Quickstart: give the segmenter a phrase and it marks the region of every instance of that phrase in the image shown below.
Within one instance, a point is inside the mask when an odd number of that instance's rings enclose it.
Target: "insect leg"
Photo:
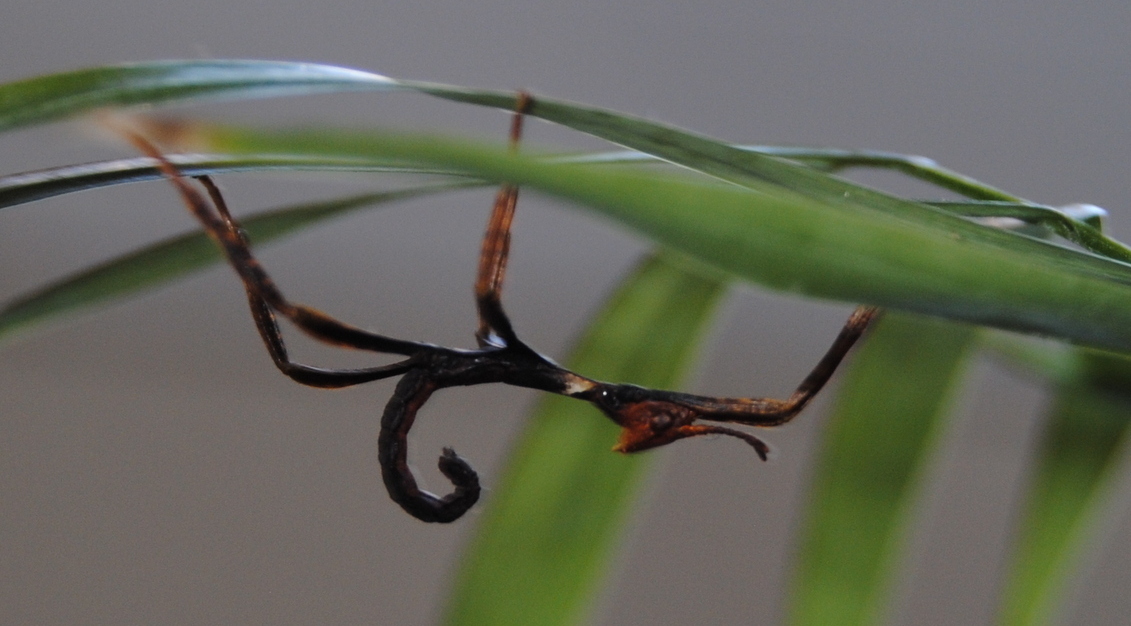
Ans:
[[[316,339],[335,345],[381,352],[389,352],[411,356],[431,347],[426,345],[386,337],[344,324],[312,308],[293,304],[286,300],[251,252],[245,234],[229,212],[221,194],[212,181],[206,177],[197,178],[209,194],[207,198],[189,183],[152,143],[136,134],[128,133],[129,139],[148,156],[156,160],[160,169],[177,190],[186,204],[211,237],[219,243],[229,262],[240,277],[248,294],[252,316],[274,362],[284,374],[301,383],[318,387],[342,387],[398,375],[412,367],[411,360],[380,367],[351,370],[331,370],[301,365],[290,361],[272,310],[278,311]]]
[[[698,414],[698,419],[746,424],[766,427],[784,424],[797,415],[827,383],[843,359],[881,311],[877,307],[859,306],[850,316],[831,347],[786,401],[768,398],[698,398],[692,404]]]
[[[501,301],[501,293],[510,249],[511,229],[518,196],[518,187],[504,183],[498,191],[482,244],[475,290],[476,303],[480,321],[476,336],[481,347],[492,345],[516,345],[520,343],[504,310]],[[517,150],[521,138],[523,117],[533,101],[527,93],[520,93],[517,100],[509,137],[511,150]]]

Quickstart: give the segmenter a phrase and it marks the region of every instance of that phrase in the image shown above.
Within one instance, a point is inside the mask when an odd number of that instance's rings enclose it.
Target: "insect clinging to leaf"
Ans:
[[[255,325],[275,365],[284,374],[301,384],[323,388],[340,388],[397,376],[401,377],[382,415],[377,447],[383,478],[391,498],[410,514],[424,522],[450,522],[459,518],[478,501],[481,489],[477,473],[451,448],[443,449],[438,468],[454,485],[452,492],[441,497],[420,488],[408,464],[407,438],[419,410],[436,391],[449,387],[501,383],[564,395],[592,403],[623,430],[614,449],[627,454],[659,447],[684,438],[715,434],[735,437],[749,444],[764,461],[770,448],[758,436],[722,424],[771,427],[791,421],[825,385],[845,356],[878,314],[876,307],[860,306],[853,312],[826,354],[787,399],[710,397],[595,380],[564,368],[527,345],[518,336],[502,304],[501,295],[509,256],[511,232],[519,191],[515,185],[504,183],[498,191],[482,243],[474,292],[478,318],[475,349],[459,349],[385,336],[339,321],[315,309],[287,299],[256,258],[240,225],[232,216],[218,187],[208,176],[185,177],[152,141],[136,130],[122,130],[131,142],[153,160],[212,239],[216,241],[244,286]],[[276,317],[283,317],[312,338],[331,345],[404,357],[394,363],[359,369],[323,369],[291,361]],[[528,93],[517,94],[509,137],[512,151],[518,149],[525,114],[538,104]]]

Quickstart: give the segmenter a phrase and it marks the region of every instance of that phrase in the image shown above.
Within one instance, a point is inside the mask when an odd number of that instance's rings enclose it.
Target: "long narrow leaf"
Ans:
[[[190,61],[159,61],[93,68],[55,74],[0,85],[0,131],[52,121],[89,112],[104,107],[174,101],[271,97],[334,92],[400,89],[391,79],[376,74],[326,65],[277,61],[235,60],[194,60]]]
[[[916,479],[932,449],[932,434],[946,416],[975,330],[968,326],[890,313],[882,319],[849,364],[839,390],[812,485],[791,597],[790,623],[799,626],[853,626],[879,623],[885,608],[912,504],[918,500],[921,486]]]
[[[489,180],[507,180],[577,202],[669,246],[748,279],[774,288],[854,302],[865,302],[1017,330],[1040,333],[1117,350],[1131,349],[1131,266],[973,224],[956,217],[950,218],[980,231],[997,232],[1005,239],[970,237],[931,220],[925,223],[796,194],[774,186],[754,191],[617,168],[552,164],[490,148],[434,137],[379,133],[312,131],[279,132],[199,126],[190,134],[210,149],[222,151],[355,158],[380,155],[458,171]]]
[[[459,102],[510,109],[516,104],[514,93],[393,79],[368,72],[315,64],[266,61],[215,60],[211,61],[163,61],[88,69],[37,78],[0,86],[0,129],[50,121],[104,106],[220,97],[241,98],[335,91],[375,91],[412,90]],[[775,156],[745,149],[661,123],[594,107],[538,96],[528,113],[656,156],[686,167],[748,186],[755,180],[780,186],[817,199],[855,207],[859,211],[876,211],[898,218],[905,218],[947,229],[957,236],[998,243],[1007,242],[1012,235],[991,229],[979,229],[947,213],[845,181]],[[1016,197],[950,172],[940,176],[940,168],[923,169],[910,160],[904,168],[912,174],[933,177],[931,182],[945,186],[959,181],[966,194],[977,199],[1019,201]],[[878,159],[863,155],[859,164],[872,165],[882,160],[887,166],[899,167],[888,155]],[[1070,256],[1061,260],[1071,264]]]
[[[543,399],[513,452],[459,573],[446,623],[468,625],[503,624],[543,625],[579,623],[597,595],[650,456],[645,454],[624,456],[608,452],[617,437],[617,428],[587,404],[556,396]],[[595,377],[664,388],[676,387],[695,355],[697,343],[724,289],[718,278],[706,278],[663,256],[647,261],[630,276],[590,326],[569,360],[571,367]]]
[[[146,157],[138,157],[50,168],[0,177],[0,209],[67,194],[119,184],[157,180],[163,176],[156,167],[153,160]],[[351,161],[333,162],[324,158],[315,160],[255,155],[239,158],[220,155],[169,155],[168,158],[184,176],[213,175],[238,172],[302,171],[381,172],[424,174],[443,174],[448,173],[409,167],[387,161]]]
[[[85,69],[0,85],[0,130],[72,116],[105,106],[223,98],[249,98],[340,91],[382,91],[411,90],[453,101],[507,109],[513,108],[517,96],[510,92],[479,90],[427,82],[399,80],[373,73],[318,64],[247,60],[212,60],[204,61],[160,61]],[[538,96],[528,113],[729,181],[747,184],[754,178],[827,200],[855,203],[869,210],[880,210],[899,215],[910,213],[921,220],[948,219],[942,212],[933,212],[930,208],[887,195],[769,155],[743,149],[672,126],[595,107]],[[990,200],[1018,200],[985,185],[974,197]]]
[[[363,71],[315,64],[248,60],[213,60],[205,61],[160,61],[85,69],[0,85],[0,129],[77,115],[103,106],[219,98],[247,98],[338,91],[380,91],[411,90],[454,101],[507,109],[515,107],[515,93],[395,79]],[[928,218],[930,209],[819,172],[754,150],[747,150],[665,124],[608,110],[538,96],[527,113],[731,181],[745,183],[751,178],[766,181],[827,200],[839,199],[894,213],[918,212],[920,220]],[[858,155],[857,163],[849,163],[839,154],[840,166],[884,164],[931,178],[931,182],[945,186],[960,181],[966,194],[978,199],[1017,201],[1016,197],[953,173],[939,177],[939,168],[924,169],[913,160],[901,163],[887,155]]]
[[[12,300],[0,310],[0,338],[7,339],[13,332],[116,299],[123,298],[153,287],[166,284],[221,261],[221,255],[215,244],[201,231],[169,239],[117,258]],[[371,206],[452,189],[452,184],[414,188],[392,192],[366,194],[333,201],[307,204],[261,213],[245,220],[244,225],[254,243],[265,243],[296,232],[313,224]]]
[[[987,201],[1018,201],[1016,197],[972,178],[943,167],[926,157],[879,151],[863,150],[847,150],[832,148],[763,145],[735,145],[739,149],[798,162],[821,171],[834,172],[856,168],[892,170],[969,198],[975,198]],[[589,155],[576,155],[571,158],[576,162],[639,163],[655,161],[658,157],[641,151],[621,151]]]
[[[1131,386],[1131,362],[1109,355],[1081,354],[1078,358],[1074,379],[1061,385],[1041,438],[1036,469],[1033,476],[1003,594],[1001,621],[1002,626],[1042,626],[1054,623],[1084,554],[1095,534],[1097,524],[1102,518],[1131,420],[1131,408],[1127,391]]]
[[[566,181],[561,177],[522,178],[513,162],[476,165],[470,160],[485,158],[462,151],[462,165],[432,152],[433,164],[528,183],[587,204],[666,243],[739,274],[775,287],[792,289],[819,296],[869,302],[1047,334],[1116,349],[1131,348],[1126,290],[1128,267],[1099,263],[1087,256],[976,225],[942,211],[882,194],[788,161],[748,151],[669,126],[596,108],[538,97],[530,113],[643,151],[769,194],[760,219],[752,219],[750,196],[723,198],[709,211],[687,197],[695,190],[650,183],[653,194],[623,187],[586,190],[577,168]],[[513,94],[391,79],[354,70],[272,62],[211,61],[207,62],[165,62],[90,70],[11,84],[0,88],[0,122],[9,117],[9,124],[40,122],[107,104],[223,96],[237,97],[342,89],[411,89],[454,100],[496,107],[512,107]],[[1009,199],[991,189],[986,199]],[[355,137],[362,142],[381,139],[377,137]],[[1086,294],[1087,302],[1077,301],[1077,294]]]

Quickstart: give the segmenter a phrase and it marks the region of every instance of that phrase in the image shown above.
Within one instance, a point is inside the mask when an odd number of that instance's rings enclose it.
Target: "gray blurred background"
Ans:
[[[741,2],[716,0],[528,3],[500,0],[387,2],[107,1],[98,3],[8,0],[0,27],[3,81],[83,66],[160,58],[273,58],[336,63],[403,77],[484,87],[521,88],[653,117],[733,141],[881,149],[920,154],[1026,197],[1052,204],[1082,201],[1108,207],[1115,235],[1130,236],[1131,5],[1124,2]],[[376,423],[392,383],[328,393],[296,386],[273,370],[248,317],[241,289],[229,270],[219,268],[137,299],[34,332],[4,346],[0,382],[0,620],[4,624],[430,624],[437,619],[457,556],[478,515],[448,527],[420,524],[387,500],[375,460]],[[768,434],[778,458],[765,465],[731,440],[692,440],[664,449],[596,617],[599,624],[779,624],[796,527],[823,418],[821,402],[802,419]],[[931,483],[892,619],[896,624],[988,624],[992,621],[997,582],[1044,398],[1039,387],[987,360],[978,360],[957,406],[962,416],[944,435],[948,444],[925,479]],[[317,228],[262,252],[263,259],[290,297],[394,336],[471,346],[474,318],[470,295],[476,248],[493,192],[480,190],[375,211]],[[527,193],[521,204],[506,302],[525,340],[556,358],[647,244],[585,215]],[[0,293],[9,298],[59,276],[194,226],[166,184],[145,184],[94,192],[7,210],[0,225]],[[744,286],[728,299],[690,390],[721,395],[787,395],[827,346],[851,305],[803,300]],[[198,107],[191,112],[262,123],[328,122],[450,130],[477,137],[502,138],[506,115],[407,95],[349,95]],[[442,445],[456,445],[493,485],[503,455],[535,396],[513,388],[446,391],[427,406],[411,445],[418,465],[429,469]],[[1131,520],[1119,506],[1063,621],[1068,625],[1125,623],[1131,611]],[[78,125],[59,125],[0,137],[2,173],[130,154],[120,146],[98,142]],[[356,182],[281,176],[224,179],[231,204],[241,212],[369,188]],[[598,143],[534,122],[527,137],[535,144],[588,148]],[[304,361],[346,366],[367,361],[295,341]],[[865,179],[908,194],[922,190],[886,175]]]

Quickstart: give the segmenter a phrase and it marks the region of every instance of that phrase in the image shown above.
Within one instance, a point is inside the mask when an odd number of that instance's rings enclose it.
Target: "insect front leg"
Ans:
[[[246,236],[237,221],[233,218],[219,189],[208,176],[197,177],[197,182],[206,190],[205,194],[191,184],[161,152],[156,146],[137,133],[125,131],[126,135],[137,148],[156,161],[158,167],[175,188],[190,211],[218,244],[245,287],[253,319],[273,361],[284,374],[303,384],[326,388],[345,387],[401,374],[412,367],[412,359],[384,366],[359,369],[325,369],[295,363],[290,360],[273,311],[280,313],[316,339],[337,346],[412,356],[431,351],[435,348],[426,344],[390,338],[348,325],[310,307],[292,303],[285,298],[253,254]]]

